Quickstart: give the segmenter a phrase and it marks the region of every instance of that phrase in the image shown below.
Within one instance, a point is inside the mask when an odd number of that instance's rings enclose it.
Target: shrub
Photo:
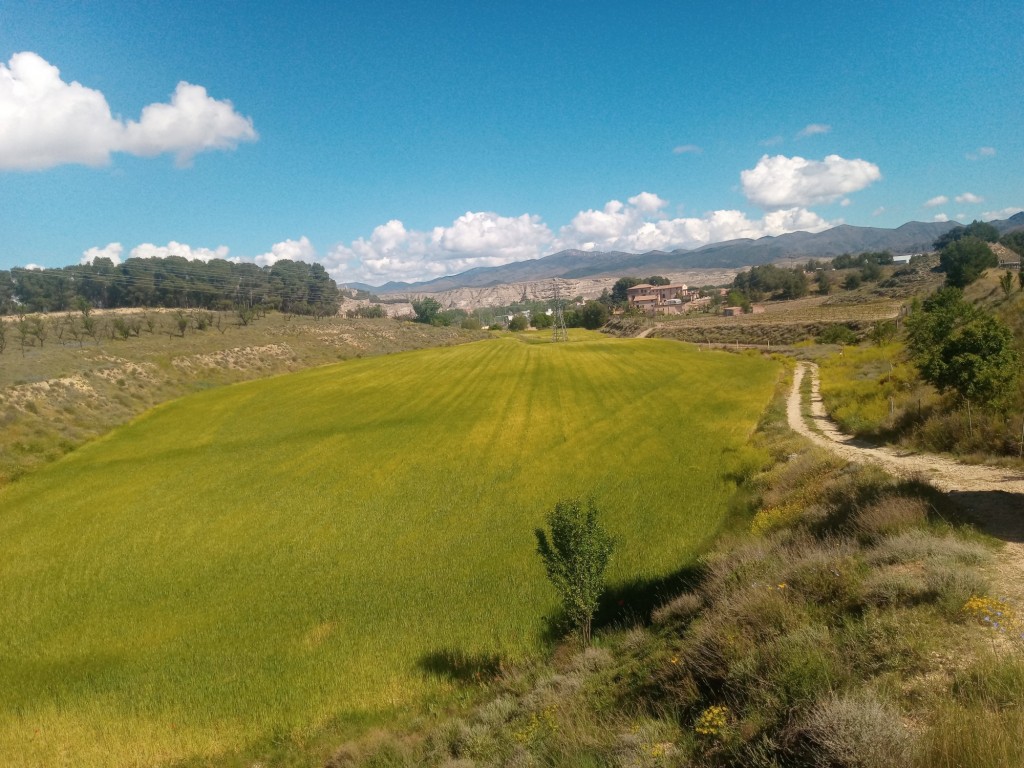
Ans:
[[[869,691],[854,695],[833,696],[816,705],[798,728],[801,737],[806,740],[811,764],[825,768],[888,768],[905,764],[910,756],[912,744],[911,735],[902,724],[898,713]]]
[[[928,507],[924,499],[901,496],[890,496],[881,499],[857,511],[852,518],[851,525],[856,534],[866,540],[870,541],[911,528],[922,526],[928,519]]]
[[[854,547],[847,541],[835,540],[793,549],[788,565],[783,575],[783,583],[800,594],[803,598],[829,614],[834,615],[850,610],[861,602],[863,594],[861,569],[853,556]]]
[[[751,532],[755,534],[766,534],[772,531],[793,526],[799,521],[803,514],[805,506],[798,501],[791,501],[778,506],[765,508],[757,512],[751,524]]]
[[[985,655],[969,666],[954,671],[951,690],[956,699],[963,702],[1002,708],[1018,708],[1024,700],[1024,660],[1016,656],[1007,656]]]
[[[837,344],[852,345],[857,343],[857,338],[854,332],[847,326],[843,324],[835,324],[827,327],[820,333],[817,340],[822,344]]]
[[[979,565],[988,560],[990,556],[989,550],[981,544],[964,540],[951,535],[941,536],[921,530],[910,530],[900,534],[884,539],[868,552],[867,561],[870,565],[919,563],[928,560],[944,564]]]
[[[847,667],[862,676],[873,676],[888,672],[897,672],[907,676],[916,675],[925,672],[932,660],[930,655],[933,649],[948,642],[948,636],[942,636],[944,624],[931,608],[906,608],[893,610],[868,610],[860,621],[847,621],[839,632],[839,646]]]
[[[800,603],[787,599],[785,583],[756,583],[719,599],[713,611],[705,612],[693,625],[688,635],[684,655],[688,664],[699,679],[708,683],[724,682],[734,674],[733,666],[754,655],[758,647],[793,631],[808,621],[806,609]]]
[[[703,598],[697,593],[684,593],[672,599],[655,610],[652,614],[652,620],[658,624],[686,624],[698,614],[704,605]]]
[[[866,580],[864,586],[864,599],[867,604],[878,606],[900,606],[913,605],[926,600],[929,589],[922,572],[907,569],[902,566],[895,566],[874,571]]]
[[[948,564],[931,561],[925,567],[925,581],[931,596],[949,618],[957,618],[963,615],[963,607],[971,597],[988,593],[988,581],[976,571]]]

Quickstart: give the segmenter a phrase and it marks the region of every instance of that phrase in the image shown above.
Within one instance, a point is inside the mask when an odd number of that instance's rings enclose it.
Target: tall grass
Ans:
[[[592,495],[619,543],[610,576],[614,587],[664,578],[712,540],[725,515],[741,450],[772,391],[777,368],[761,359],[695,351],[671,342],[592,340],[556,345],[504,340],[345,363],[205,392],[169,403],[0,492],[0,658],[0,762],[30,765],[152,765],[231,752],[257,742],[306,739],[324,725],[378,713],[452,690],[460,659],[517,660],[537,652],[556,604],[533,550],[532,530],[559,496]]]

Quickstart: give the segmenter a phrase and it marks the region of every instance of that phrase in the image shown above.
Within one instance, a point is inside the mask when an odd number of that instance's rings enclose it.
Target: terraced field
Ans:
[[[164,405],[0,491],[0,765],[146,766],[209,758],[273,740],[301,740],[326,724],[387,711],[427,695],[445,696],[444,660],[480,656],[517,659],[536,653],[556,601],[534,551],[533,529],[559,497],[592,494],[619,542],[611,576],[614,587],[674,573],[714,537],[726,514],[733,472],[743,462],[744,445],[775,384],[778,367],[760,358],[705,352],[665,340],[620,340],[583,336],[561,345],[505,339],[347,362],[265,380],[208,390]]]

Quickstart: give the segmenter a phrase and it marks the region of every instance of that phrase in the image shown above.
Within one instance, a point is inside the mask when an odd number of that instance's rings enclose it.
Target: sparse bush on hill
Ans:
[[[747,271],[737,274],[733,282],[733,288],[742,293],[750,301],[758,301],[766,297],[785,300],[799,298],[808,294],[807,279],[803,269],[784,269],[771,264],[754,266]]]
[[[858,339],[855,333],[846,324],[834,324],[825,328],[817,337],[818,342],[824,344],[841,344],[848,345],[857,343]]]
[[[346,316],[350,318],[360,317],[369,319],[382,318],[386,318],[387,314],[382,305],[378,304],[369,304],[367,305],[360,305],[353,309],[346,310]]]
[[[963,288],[978,279],[985,269],[998,266],[999,260],[985,241],[976,237],[964,237],[948,244],[940,251],[940,270],[946,273],[947,285],[958,288]]]
[[[1007,234],[1000,238],[999,242],[1003,245],[1020,255],[1024,256],[1024,230],[1019,230]]]

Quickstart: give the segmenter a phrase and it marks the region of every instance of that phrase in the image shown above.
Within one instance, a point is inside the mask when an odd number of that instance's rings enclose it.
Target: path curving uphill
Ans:
[[[797,365],[787,407],[788,422],[792,429],[822,447],[852,462],[868,462],[877,464],[898,477],[920,477],[950,496],[955,501],[989,533],[1008,544],[1000,553],[994,575],[1002,591],[1024,602],[1024,474],[1009,469],[979,465],[967,465],[942,456],[918,453],[886,446],[876,446],[842,433],[826,413],[821,397],[817,366],[803,362]],[[802,415],[801,385],[805,375],[812,376],[810,410],[814,429],[808,426]]]

